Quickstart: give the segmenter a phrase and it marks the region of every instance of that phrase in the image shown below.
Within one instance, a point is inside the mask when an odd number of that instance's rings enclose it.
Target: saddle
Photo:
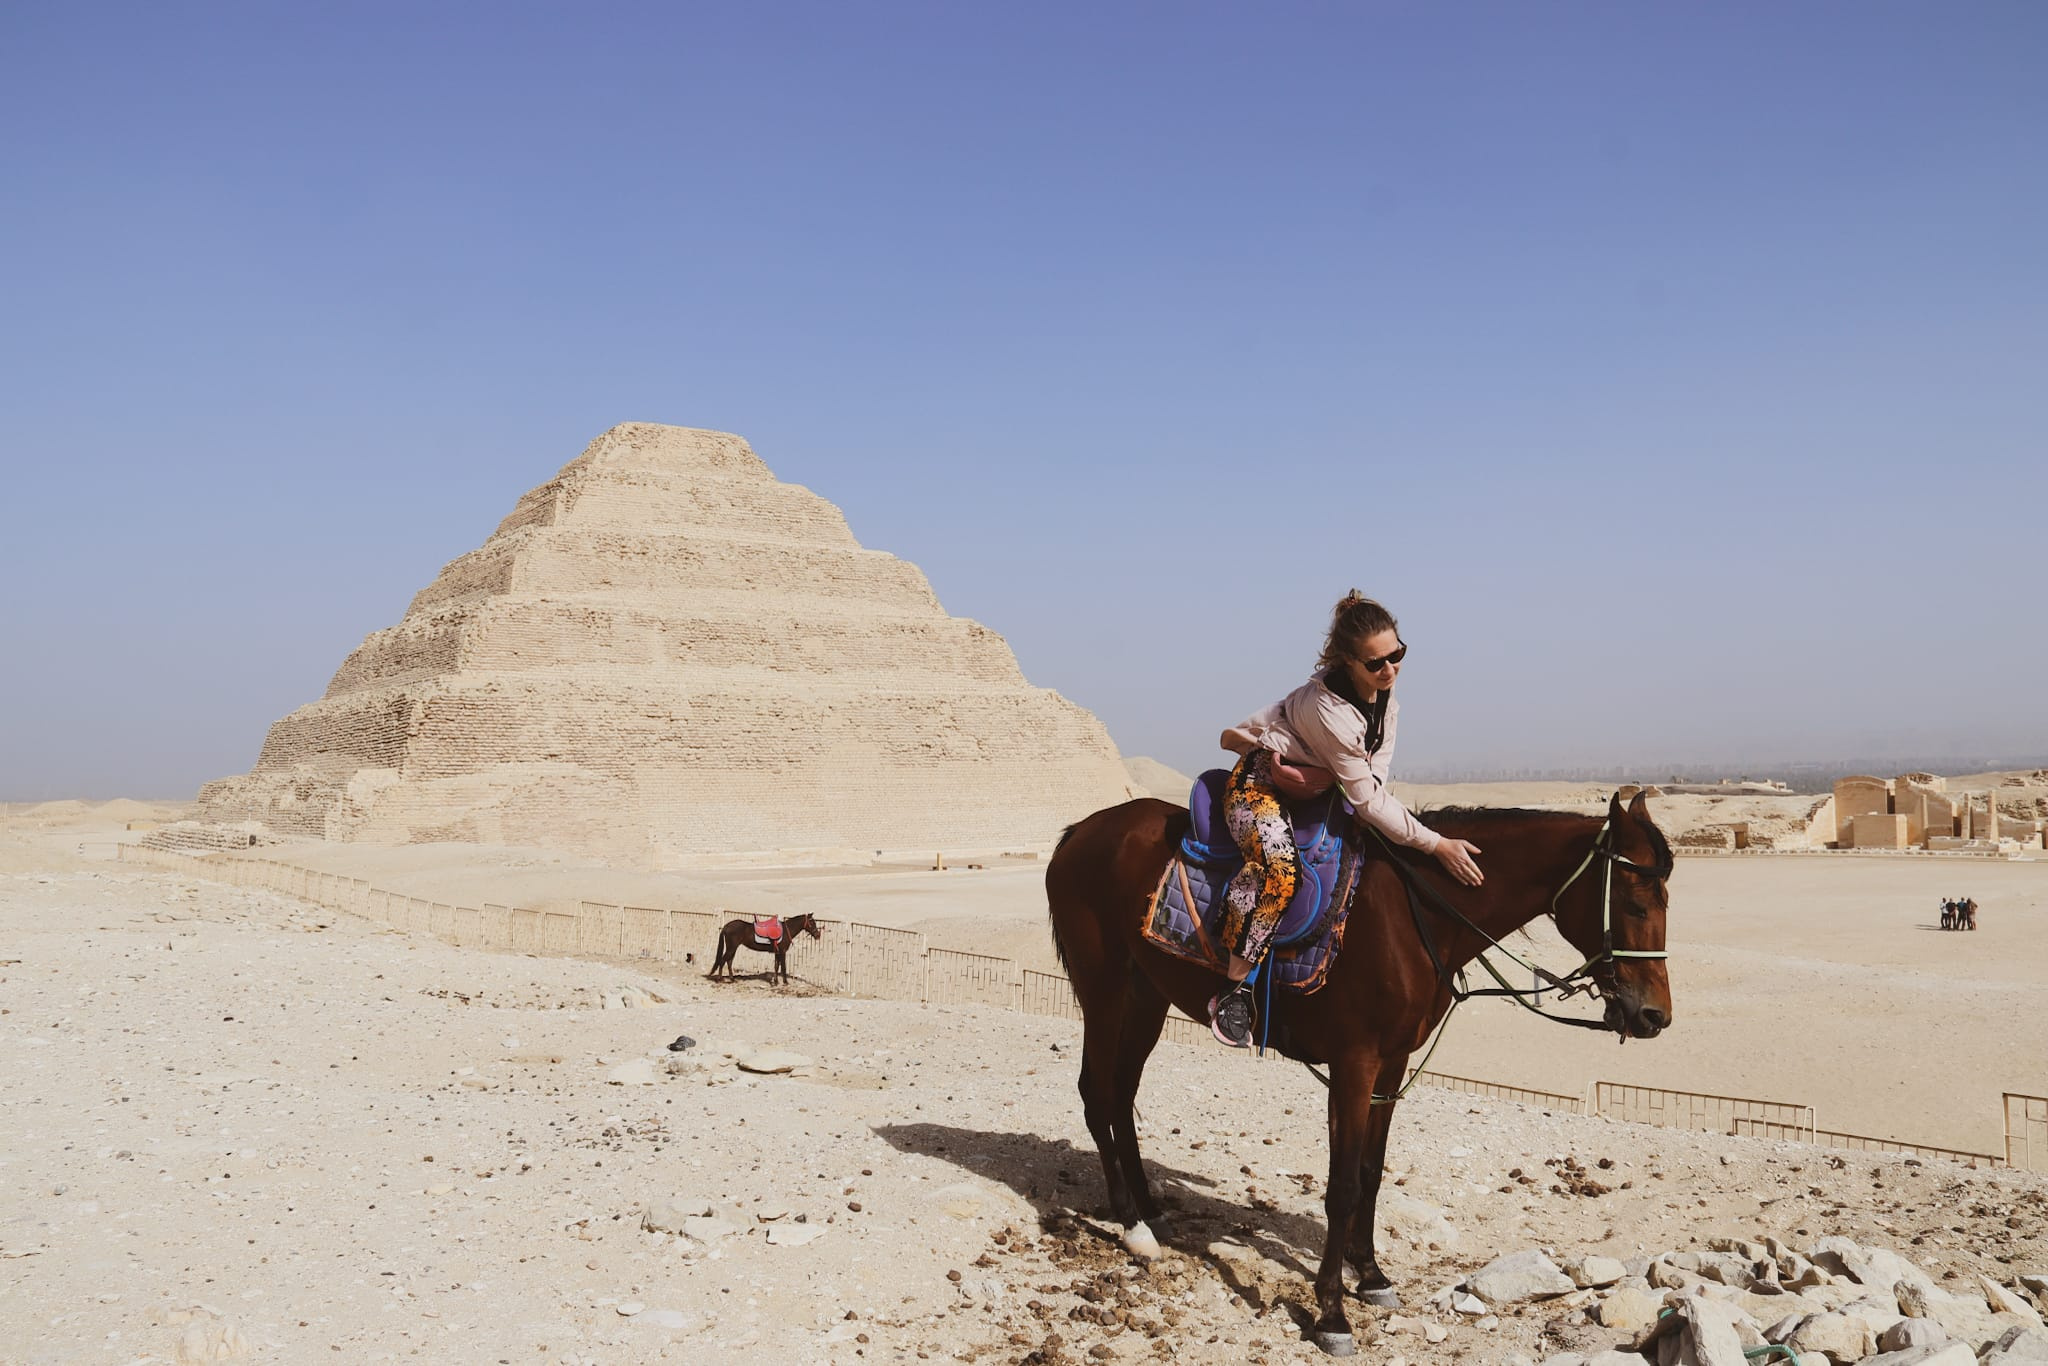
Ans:
[[[1339,948],[1362,858],[1359,829],[1351,808],[1336,788],[1322,795],[1286,804],[1302,869],[1301,883],[1276,928],[1267,968],[1279,988],[1308,995],[1321,987]],[[1146,939],[1167,952],[1219,972],[1225,968],[1231,947],[1222,938],[1228,884],[1245,862],[1228,832],[1222,807],[1229,771],[1216,769],[1201,774],[1189,797],[1190,829],[1166,866],[1147,906],[1141,931]]]
[[[780,918],[775,916],[765,917],[753,917],[753,932],[758,939],[766,943],[773,944],[780,942],[785,932]]]

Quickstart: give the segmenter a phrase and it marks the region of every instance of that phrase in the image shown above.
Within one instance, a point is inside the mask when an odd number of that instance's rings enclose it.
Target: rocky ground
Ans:
[[[0,1194],[0,1362],[447,1360],[509,1363],[815,1361],[1317,1360],[1303,1312],[1320,1237],[1324,1130],[1320,1088],[1296,1067],[1162,1045],[1141,1097],[1147,1156],[1177,1223],[1159,1262],[1134,1263],[1096,1217],[1102,1179],[1074,1097],[1078,1025],[1011,1014],[828,998],[746,980],[728,987],[611,964],[469,952],[372,926],[287,897],[118,867],[0,873]],[[1403,1311],[1353,1309],[1361,1351],[1377,1360],[1505,1363],[1637,1344],[1646,1329],[1600,1321],[1615,1294],[1763,1296],[1720,1256],[1801,1256],[1842,1289],[1799,1301],[1819,1314],[1874,1297],[1847,1264],[1827,1270],[1823,1238],[1898,1251],[1959,1308],[2048,1271],[2048,1178],[1619,1125],[1418,1088],[1396,1121],[1382,1258],[1408,1299]],[[1588,1256],[1620,1264],[1621,1279],[1496,1303],[1446,1292],[1503,1255],[1539,1251],[1583,1277]],[[1721,1342],[1692,1309],[1673,1341]]]

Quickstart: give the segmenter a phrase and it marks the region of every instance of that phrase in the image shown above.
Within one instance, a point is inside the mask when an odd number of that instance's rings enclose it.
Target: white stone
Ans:
[[[825,1225],[806,1223],[777,1223],[769,1228],[766,1235],[768,1243],[779,1246],[803,1246],[823,1236],[826,1231]]]
[[[641,1058],[617,1066],[608,1073],[607,1080],[610,1084],[639,1086],[656,1084],[657,1074],[653,1061]]]
[[[1915,1348],[1928,1348],[1942,1345],[1950,1340],[1946,1330],[1932,1320],[1916,1318],[1903,1318],[1882,1332],[1878,1345],[1885,1354],[1896,1353]]]
[[[1446,1250],[1456,1249],[1460,1234],[1450,1222],[1445,1209],[1400,1190],[1383,1187],[1375,1212],[1375,1225],[1391,1235],[1419,1249],[1433,1242]]]
[[[1579,1287],[1602,1287],[1615,1284],[1626,1276],[1626,1268],[1619,1259],[1597,1255],[1586,1255],[1569,1258],[1561,1268]]]
[[[1875,1342],[1869,1324],[1855,1315],[1833,1312],[1814,1316],[1806,1320],[1785,1342],[1798,1353],[1823,1352],[1836,1364],[1859,1361],[1874,1352]]]
[[[1989,1306],[1994,1312],[2011,1314],[2033,1327],[2043,1327],[2042,1315],[2029,1303],[1991,1278],[1980,1274],[1977,1279],[1984,1289]]]
[[[813,1065],[813,1060],[807,1056],[790,1051],[771,1048],[742,1053],[735,1057],[735,1064],[743,1071],[760,1074],[784,1074]]]
[[[626,1301],[615,1306],[615,1312],[624,1317],[631,1317],[641,1314],[645,1308],[644,1304],[638,1301]]]
[[[1634,1287],[1620,1287],[1606,1296],[1597,1307],[1598,1320],[1603,1326],[1622,1332],[1641,1332],[1654,1324],[1663,1305],[1663,1296],[1647,1289]]]
[[[1533,1249],[1498,1257],[1468,1279],[1467,1285],[1471,1292],[1492,1305],[1508,1305],[1565,1294],[1577,1288],[1571,1279],[1541,1252]]]
[[[715,1212],[710,1202],[701,1199],[669,1195],[651,1196],[643,1202],[641,1225],[644,1230],[674,1233],[683,1233],[688,1220],[710,1216]]]
[[[1678,1360],[1681,1366],[1747,1366],[1736,1324],[1742,1311],[1724,1302],[1699,1298],[1686,1298],[1677,1307],[1678,1316],[1683,1320]]]

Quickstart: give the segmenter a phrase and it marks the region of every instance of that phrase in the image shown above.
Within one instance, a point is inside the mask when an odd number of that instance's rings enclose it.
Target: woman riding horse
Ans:
[[[1385,607],[1354,589],[1336,605],[1314,676],[1279,701],[1223,732],[1221,746],[1240,755],[1224,793],[1226,826],[1246,861],[1228,885],[1224,935],[1232,950],[1227,973],[1234,985],[1210,1000],[1207,1010],[1215,1036],[1230,1047],[1250,1047],[1254,1022],[1250,982],[1301,879],[1300,863],[1284,799],[1311,796],[1338,784],[1360,819],[1397,843],[1433,856],[1461,883],[1477,887],[1484,879],[1473,856],[1482,851],[1465,840],[1445,838],[1416,820],[1387,786],[1399,707],[1392,693],[1406,652],[1395,618]]]

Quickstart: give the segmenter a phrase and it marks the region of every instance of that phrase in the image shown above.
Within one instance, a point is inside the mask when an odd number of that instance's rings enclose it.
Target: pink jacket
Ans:
[[[1241,755],[1262,747],[1292,762],[1328,768],[1360,817],[1397,842],[1433,854],[1442,837],[1419,822],[1386,786],[1395,739],[1399,701],[1389,697],[1382,744],[1370,757],[1363,752],[1368,723],[1358,709],[1332,691],[1318,676],[1223,733],[1221,747]]]

